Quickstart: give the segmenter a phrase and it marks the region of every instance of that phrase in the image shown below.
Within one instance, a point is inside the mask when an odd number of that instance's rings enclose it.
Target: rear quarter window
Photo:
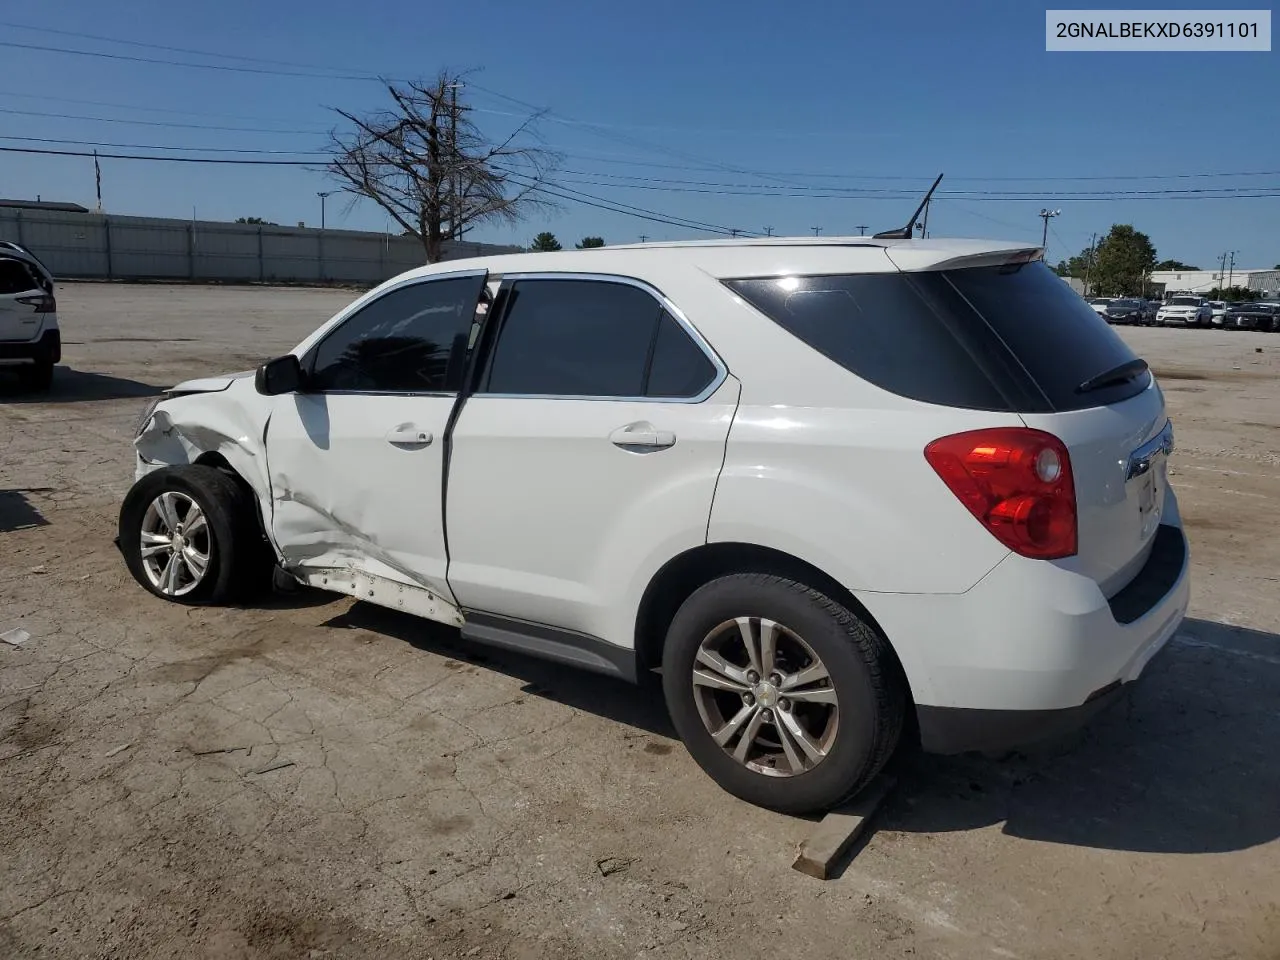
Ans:
[[[975,358],[970,348],[948,327],[944,317],[930,307],[905,274],[878,274],[747,279],[727,281],[729,288],[790,333],[831,360],[870,383],[904,397],[936,404],[977,409],[1008,410],[1011,404]]]
[[[1036,413],[1086,408],[1116,402],[1141,392],[1151,382],[1148,372],[1126,382],[1082,392],[1083,383],[1136,358],[1134,354],[1099,314],[1039,261],[1009,265],[908,273],[741,279],[725,281],[727,287],[800,340],[865,381],[904,397],[951,407]]]

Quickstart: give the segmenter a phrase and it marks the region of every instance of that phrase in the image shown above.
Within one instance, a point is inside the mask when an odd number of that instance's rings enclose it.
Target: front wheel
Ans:
[[[261,571],[264,544],[258,528],[252,496],[237,480],[212,466],[186,465],[159,469],[139,479],[125,497],[119,520],[119,545],[131,574],[144,588],[163,599],[185,604],[226,603],[244,597]]]
[[[664,693],[672,721],[694,759],[723,789],[749,802],[786,813],[800,814],[827,810],[861,790],[879,772],[897,746],[906,711],[905,681],[886,641],[852,611],[821,592],[792,580],[763,574],[737,574],[716,579],[686,599],[670,625],[662,658]]]

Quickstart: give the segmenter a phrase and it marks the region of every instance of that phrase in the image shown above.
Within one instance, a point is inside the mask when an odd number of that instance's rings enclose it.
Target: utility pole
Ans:
[[[763,228],[767,237],[771,237],[773,233],[773,226],[766,226]]]
[[[1230,251],[1229,276],[1230,274],[1227,286],[1229,288],[1233,286],[1234,274],[1234,259],[1237,251]]]
[[[94,159],[96,194],[97,202],[96,211],[99,215],[103,212],[101,186],[101,174],[98,157],[98,154],[95,148],[93,155]]]
[[[739,236],[740,230],[736,228],[731,228],[730,233],[731,238],[736,238]]]
[[[460,81],[455,81],[450,86],[450,103],[449,107],[450,137],[449,149],[450,163],[454,171],[451,185],[452,201],[452,209],[450,213],[451,232],[457,240],[461,240],[464,230],[460,222],[463,202],[462,170],[458,153],[458,134],[459,112],[457,92]]]
[[[641,244],[645,243],[648,239],[647,235],[642,234],[638,236]]]
[[[1091,235],[1091,241],[1085,267],[1085,276],[1084,280],[1085,294],[1088,295],[1089,291],[1089,280],[1090,274],[1093,264],[1096,245],[1097,233]]]
[[[856,228],[859,232],[859,236],[865,236],[865,230],[869,227],[866,225],[856,225]]]
[[[325,211],[325,202],[328,196],[332,195],[338,191],[318,191],[317,194],[321,201],[321,229],[324,230],[326,222]]]
[[[815,237],[817,237],[821,232],[823,228],[820,226],[814,226],[810,228],[813,230]]]
[[[1047,235],[1050,218],[1055,217],[1061,214],[1061,210],[1050,210],[1042,208],[1039,215],[1043,220],[1042,243],[1042,250],[1047,249]]]

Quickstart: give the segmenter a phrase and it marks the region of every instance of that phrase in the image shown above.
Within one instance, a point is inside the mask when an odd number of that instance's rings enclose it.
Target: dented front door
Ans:
[[[461,377],[463,353],[486,275],[480,273],[414,281],[394,287],[361,307],[318,342],[303,359],[306,391],[278,398],[267,429],[266,444],[272,494],[272,532],[286,566],[296,572],[335,570],[361,573],[427,589],[449,602],[442,511],[444,436]]]
[[[282,398],[268,426],[267,443],[273,502],[273,532],[286,566],[292,569],[335,569],[352,570],[424,587],[452,603],[445,576],[446,566],[442,517],[443,436],[453,398],[308,394]]]

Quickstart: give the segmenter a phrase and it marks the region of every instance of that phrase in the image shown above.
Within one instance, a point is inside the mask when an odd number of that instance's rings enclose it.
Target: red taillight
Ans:
[[[39,314],[56,313],[56,298],[51,294],[43,294],[35,296],[25,296],[15,298],[16,302],[35,307],[35,313]]]
[[[925,447],[925,457],[953,493],[996,538],[1018,554],[1034,559],[1054,559],[1074,555],[1077,550],[1077,517],[1075,493],[1068,451],[1063,443],[1051,434],[1026,428],[991,428],[942,437]]]

